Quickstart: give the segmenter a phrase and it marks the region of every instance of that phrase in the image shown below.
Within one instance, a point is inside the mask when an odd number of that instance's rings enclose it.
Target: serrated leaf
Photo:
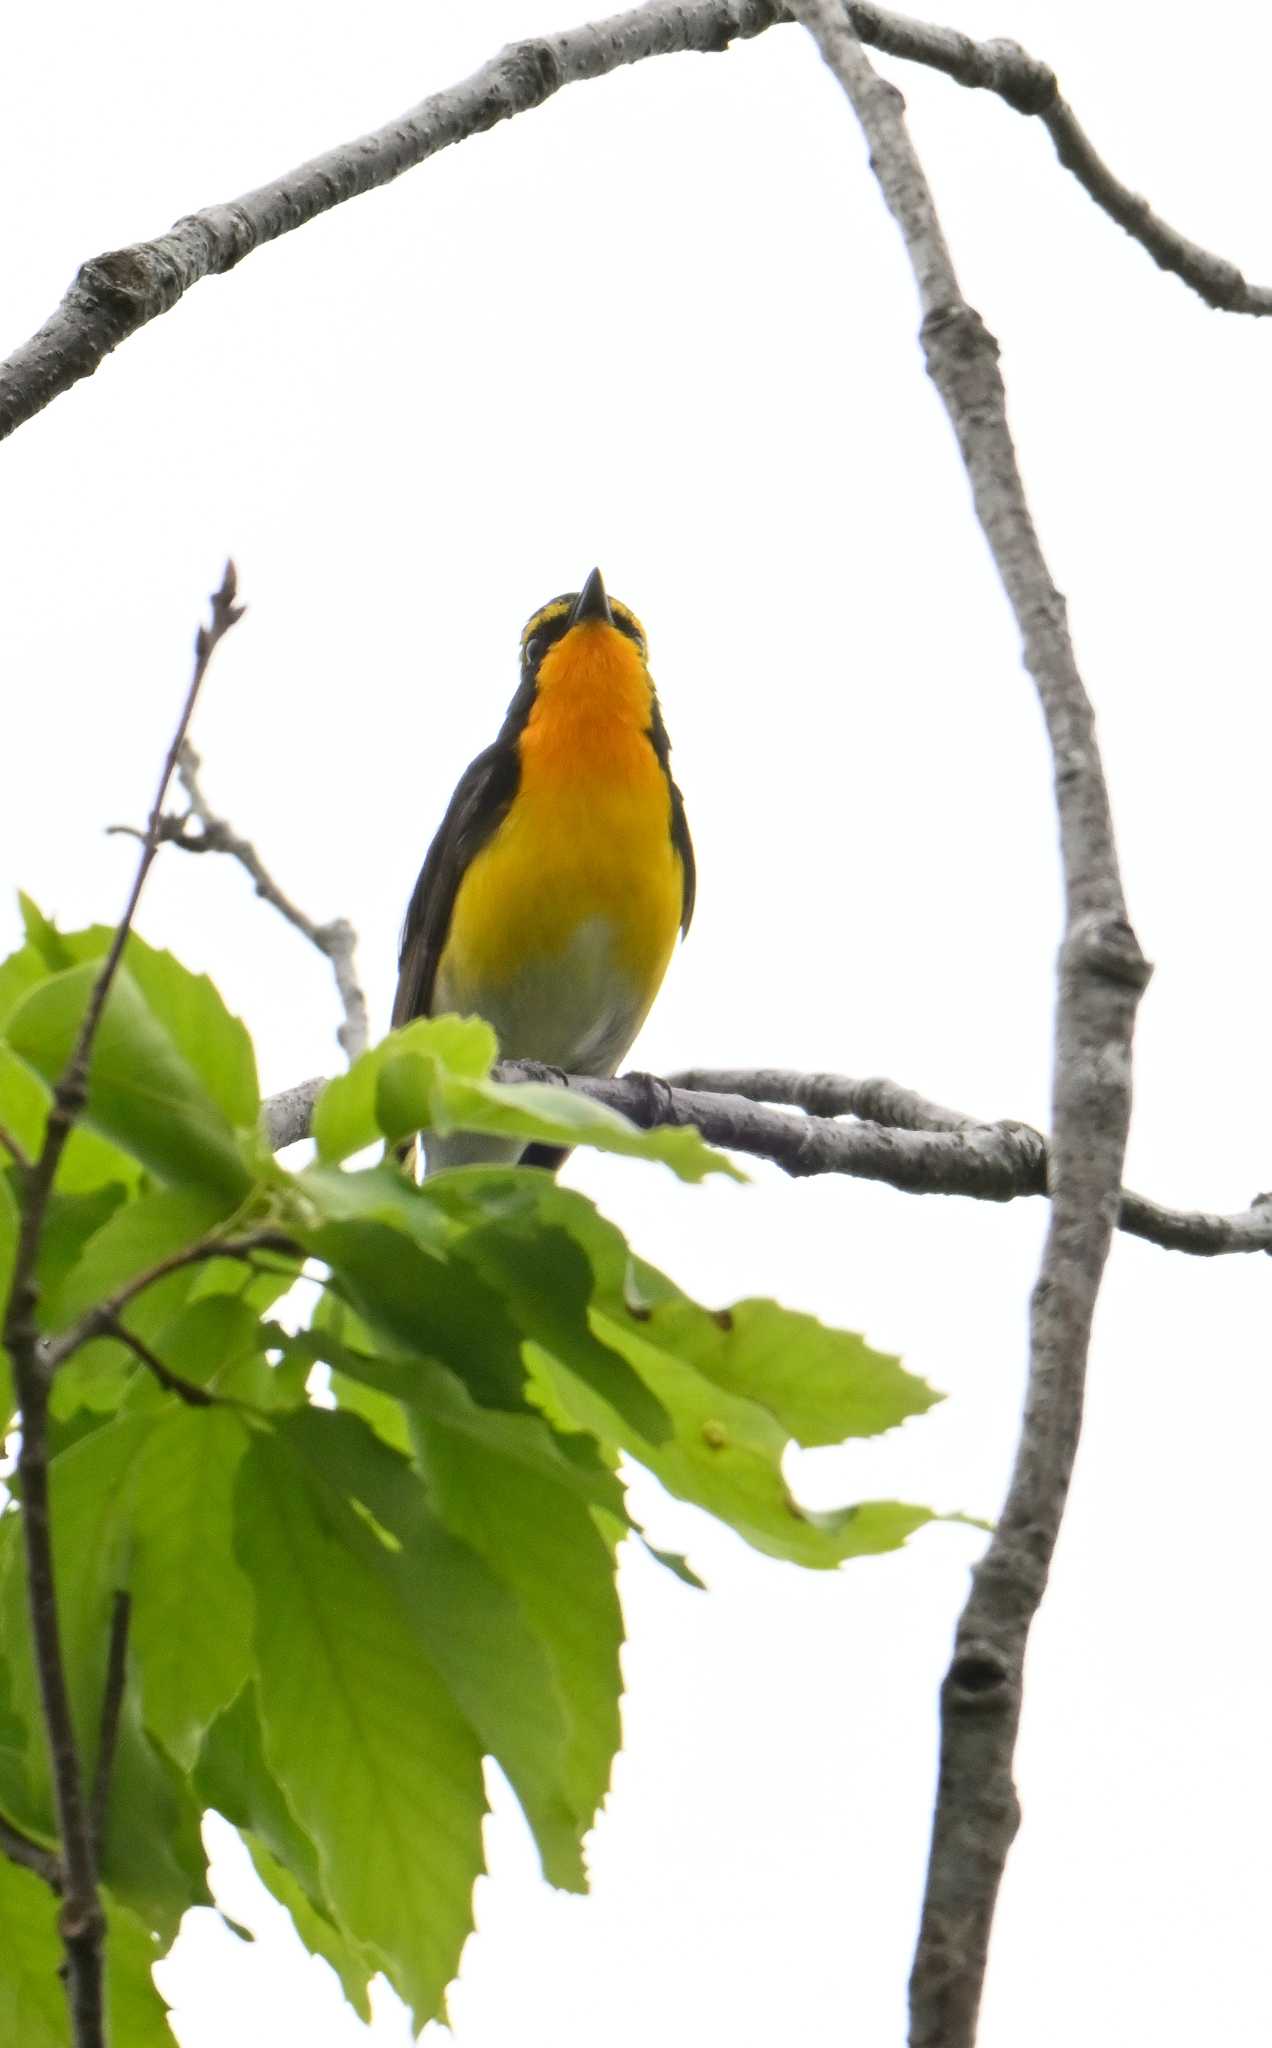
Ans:
[[[502,1295],[522,1335],[549,1350],[605,1399],[644,1440],[662,1443],[671,1433],[671,1421],[660,1400],[630,1367],[623,1354],[601,1340],[589,1322],[595,1276],[585,1252],[569,1234],[551,1224],[522,1233],[505,1224],[470,1231],[456,1243],[456,1255]]]
[[[93,1046],[83,1121],[126,1151],[165,1182],[201,1186],[221,1197],[224,1210],[235,1206],[250,1191],[251,1179],[228,1117],[149,1006],[136,980],[121,966],[112,985]],[[6,1032],[10,1044],[51,1086],[65,1070],[99,972],[98,962],[90,961],[53,976],[30,991],[11,1016]]]
[[[587,1253],[594,1277],[592,1327],[608,1346],[620,1352],[657,1396],[672,1420],[673,1436],[658,1445],[633,1433],[625,1416],[551,1351],[532,1343],[525,1349],[540,1390],[540,1404],[558,1426],[565,1420],[641,1460],[674,1494],[712,1512],[766,1553],[823,1569],[896,1540],[933,1517],[927,1508],[868,1503],[821,1515],[802,1510],[786,1484],[781,1465],[794,1420],[816,1441],[827,1442],[832,1410],[846,1432],[879,1426],[890,1387],[896,1419],[929,1403],[931,1391],[875,1353],[862,1362],[862,1341],[771,1305],[712,1313],[693,1304],[663,1275],[633,1259],[620,1233],[584,1197],[540,1174],[488,1168],[438,1176],[421,1191],[456,1222],[522,1234],[553,1227],[563,1230]],[[807,1346],[814,1386],[803,1396],[784,1362],[772,1361],[784,1333],[794,1353]],[[774,1409],[765,1404],[765,1372],[771,1372]]]
[[[481,1555],[497,1577],[513,1590],[555,1666],[570,1728],[565,1770],[571,1804],[580,1815],[595,1814],[604,1798],[621,1735],[619,1714],[622,1623],[611,1552],[586,1506],[549,1479],[517,1461],[493,1454],[489,1446],[420,1414],[416,1419],[417,1437],[432,1499],[446,1526]]]
[[[329,1964],[338,1978],[346,2000],[366,2025],[371,2021],[369,1982],[377,1967],[373,1959],[362,1953],[355,1944],[347,1939],[324,1914],[318,1911],[290,1871],[273,1857],[263,1842],[250,1834],[243,1836],[258,1877],[275,1899],[285,1908],[305,1949]]]
[[[254,1049],[244,1023],[231,1014],[209,976],[193,972],[168,951],[152,947],[135,932],[128,933],[122,963],[140,989],[152,1013],[234,1126],[254,1125],[260,1104]],[[41,918],[49,968],[102,960],[114,940],[114,927],[99,924],[69,933],[60,933]]]
[[[254,1684],[248,1684],[208,1730],[192,1779],[197,1796],[205,1806],[213,1808],[241,1832],[257,1836],[275,1860],[289,1871],[316,1910],[334,1924],[334,1917],[323,1892],[316,1848],[288,1807],[282,1789],[265,1760]]]
[[[519,1602],[471,1547],[452,1536],[433,1514],[417,1472],[355,1416],[311,1408],[288,1418],[278,1432],[337,1495],[349,1494],[361,1502],[395,1541],[397,1549],[376,1546],[376,1566],[390,1581],[427,1654],[487,1752],[501,1764],[531,1823],[549,1881],[575,1891],[585,1887],[579,1840],[594,1816],[573,1806],[565,1771],[568,1730],[566,1705],[549,1654],[532,1632]]]
[[[497,1045],[493,1030],[482,1019],[449,1017],[434,1019],[418,1019],[358,1057],[346,1073],[330,1080],[319,1096],[313,1112],[312,1131],[320,1160],[330,1164],[351,1156],[383,1136],[374,1110],[379,1077],[386,1062],[399,1056],[403,1050],[426,1049],[456,1074],[487,1074],[496,1055]]]
[[[139,1670],[145,1724],[178,1764],[189,1771],[211,1722],[235,1697],[251,1672],[252,1594],[232,1554],[233,1502],[237,1470],[247,1442],[243,1424],[226,1410],[170,1407],[158,1420],[141,1454],[135,1481],[132,1643]]]
[[[257,1436],[240,1466],[237,1554],[255,1589],[259,1700],[267,1758],[302,1826],[317,1845],[325,1893],[342,1928],[378,1962],[414,2011],[417,2026],[437,2015],[471,1925],[471,1891],[481,1867],[482,1790],[479,1746],[402,1616],[393,1595],[364,1560],[365,1527],[351,1509],[335,1514],[295,1456],[271,1433]]]
[[[374,1391],[421,1419],[434,1421],[447,1430],[469,1438],[494,1455],[512,1460],[623,1522],[626,1518],[622,1486],[597,1453],[594,1439],[587,1435],[561,1436],[537,1412],[513,1413],[482,1407],[472,1400],[459,1378],[432,1360],[377,1357],[343,1344],[315,1321],[315,1327],[292,1340],[308,1357],[328,1363],[340,1378]]]
[[[891,1357],[872,1349],[859,1334],[829,1328],[811,1315],[787,1309],[772,1300],[746,1299],[718,1313],[702,1309],[650,1268],[638,1264],[635,1278],[646,1308],[638,1331],[643,1340],[675,1355],[721,1388],[760,1402],[802,1447],[835,1445],[850,1437],[875,1436],[930,1408],[943,1398]]]
[[[522,1405],[525,1377],[518,1330],[500,1297],[469,1269],[455,1266],[422,1249],[396,1228],[376,1223],[334,1222],[301,1234],[306,1249],[330,1265],[340,1293],[362,1320],[395,1350],[439,1358],[460,1376],[478,1402],[512,1409]]]
[[[61,934],[30,896],[19,890],[18,899],[27,945],[49,973],[56,973],[74,964],[74,958]]]

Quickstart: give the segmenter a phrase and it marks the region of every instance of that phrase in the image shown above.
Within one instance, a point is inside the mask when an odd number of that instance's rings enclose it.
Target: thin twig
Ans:
[[[881,1076],[858,1079],[834,1073],[804,1073],[786,1069],[711,1069],[689,1069],[668,1078],[672,1088],[716,1094],[735,1094],[752,1101],[784,1104],[822,1119],[847,1115],[892,1128],[920,1131],[952,1131],[998,1127],[975,1117],[944,1107]]]
[[[102,1336],[115,1336],[136,1350],[140,1341],[119,1321],[124,1309],[159,1280],[184,1268],[222,1258],[254,1263],[254,1254],[264,1250],[299,1257],[299,1250],[284,1234],[271,1230],[262,1230],[237,1238],[208,1237],[173,1253],[131,1278],[112,1295],[88,1309],[74,1324],[56,1336],[43,1340],[42,1354],[45,1373],[49,1378],[84,1345]],[[167,1370],[159,1361],[147,1359],[148,1364],[166,1374]]]
[[[199,781],[200,758],[187,739],[177,762],[177,775],[189,799],[189,809],[182,815],[168,813],[160,820],[159,841],[193,854],[222,853],[237,861],[252,878],[257,893],[309,940],[331,965],[345,1018],[336,1035],[351,1064],[367,1046],[369,1031],[367,1005],[355,968],[356,932],[345,918],[318,925],[282,891],[265,867],[254,845],[235,831],[228,821],[212,810]],[[107,828],[114,833],[134,833],[133,827],[118,826]]]
[[[111,1336],[128,1347],[161,1387],[177,1396],[188,1406],[202,1407],[214,1406],[217,1398],[206,1388],[189,1381],[169,1368],[137,1334],[129,1329],[118,1316],[111,1314],[105,1322],[100,1334]]]
[[[250,193],[183,218],[157,238],[99,255],[84,264],[49,320],[0,367],[0,439],[81,379],[92,374],[121,341],[170,309],[202,278],[230,270],[258,249],[361,193],[383,186],[447,148],[543,104],[564,86],[654,56],[693,51],[712,54],[790,20],[792,11],[773,0],[649,0],[649,4],[572,30],[511,44],[463,82],[434,94],[376,131],[335,147]],[[885,53],[939,70],[965,86],[993,91],[1016,111],[1043,120],[1062,162],[1099,206],[1166,268],[1216,308],[1253,315],[1272,313],[1272,289],[1250,285],[1235,265],[1193,243],[1160,218],[1105,165],[1060,94],[1054,72],[1010,41],[984,42],[868,4],[854,4],[850,12],[860,38]]]
[[[1128,922],[1092,712],[1075,661],[1065,613],[1033,527],[1008,424],[996,343],[962,295],[926,179],[906,129],[901,94],[870,65],[843,0],[797,0],[792,10],[809,30],[852,106],[868,144],[871,168],[902,236],[918,288],[927,365],[954,428],[976,511],[1022,637],[1024,660],[1039,693],[1052,753],[1065,889],[1065,918],[1055,1030],[1049,1229],[1031,1305],[1030,1367],[1022,1432],[1002,1517],[974,1577],[941,1696],[942,1746],[931,1856],[910,1992],[912,2048],[972,2048],[997,1892],[1020,1815],[1012,1774],[1026,1644],[1054,1553],[1081,1425],[1086,1362],[1094,1307],[1118,1211],[1131,1104],[1131,1051],[1136,1009],[1149,972]]]
[[[106,1677],[101,1710],[98,1750],[91,1805],[91,1822],[94,1842],[99,1856],[105,1839],[111,1781],[126,1682],[127,1648],[132,1599],[126,1590],[116,1590],[113,1600]]]
[[[34,1841],[6,1820],[0,1817],[0,1851],[12,1862],[34,1873],[59,1897],[62,1890],[62,1876],[60,1860],[55,1852]]]
[[[21,1446],[18,1463],[29,1608],[51,1766],[61,1854],[63,1899],[58,1925],[66,1955],[67,1992],[75,2048],[103,2048],[102,1953],[106,1926],[97,1889],[96,1853],[61,1644],[49,1504],[48,1406],[51,1366],[37,1326],[37,1266],[48,1207],[62,1153],[85,1105],[92,1048],[146,877],[157,852],[160,819],[167,790],[211,656],[240,615],[233,564],[228,562],[220,588],[212,599],[211,626],[197,629],[193,675],[159,782],[137,871],[124,911],[96,979],[66,1069],[54,1087],[41,1148],[23,1182],[21,1215],[12,1280],[4,1317],[3,1338],[11,1357],[21,1417]]]
[[[668,1081],[637,1073],[610,1080],[567,1075],[506,1061],[494,1069],[501,1081],[544,1080],[567,1086],[624,1114],[643,1128],[693,1125],[711,1143],[771,1162],[793,1177],[839,1174],[879,1182],[908,1193],[970,1197],[999,1203],[1048,1193],[1047,1141],[1028,1124],[1005,1120],[990,1124],[947,1110],[889,1081],[825,1075],[797,1076],[785,1070],[691,1070]],[[1272,1252],[1272,1194],[1257,1195],[1248,1209],[1230,1214],[1176,1210],[1124,1189],[1120,1196],[1118,1228],[1160,1247],[1202,1257]],[[263,1104],[263,1122],[274,1150],[308,1137],[314,1103],[326,1082],[317,1078],[274,1096]],[[828,1103],[828,1114],[794,1116],[763,1106],[766,1098],[798,1102],[805,1095]],[[832,1119],[850,1110],[855,1098],[868,1120],[845,1125]]]
[[[0,1122],[0,1148],[7,1152],[13,1161],[22,1171],[30,1172],[34,1162],[14,1133],[4,1124]]]

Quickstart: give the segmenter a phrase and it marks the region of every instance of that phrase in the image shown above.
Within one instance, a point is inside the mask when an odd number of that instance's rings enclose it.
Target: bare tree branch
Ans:
[[[0,366],[0,440],[97,367],[122,341],[171,308],[202,278],[228,271],[257,249],[354,197],[387,184],[440,151],[543,104],[566,84],[597,77],[648,57],[685,52],[717,52],[791,19],[791,10],[773,0],[648,0],[648,4],[591,24],[510,45],[465,81],[432,95],[382,128],[332,149],[239,198],[182,218],[164,235],[92,258],[82,266],[61,302],[41,328]],[[887,54],[937,69],[967,87],[991,90],[1017,111],[1043,120],[1062,162],[1099,206],[1166,268],[1215,308],[1254,315],[1272,313],[1272,289],[1249,285],[1237,266],[1193,243],[1160,218],[1105,165],[1062,97],[1051,69],[1007,40],[984,42],[868,4],[853,4],[850,12],[860,38]]]
[[[91,1050],[149,869],[157,852],[162,806],[210,659],[221,638],[240,617],[233,564],[227,563],[221,587],[212,599],[211,626],[198,628],[193,674],[159,782],[134,883],[91,994],[66,1069],[54,1088],[40,1153],[23,1176],[21,1214],[12,1280],[3,1322],[3,1340],[11,1356],[21,1419],[21,1446],[18,1462],[29,1609],[52,1774],[61,1853],[62,1895],[59,1929],[66,1956],[67,1991],[75,2048],[104,2048],[102,1974],[105,1923],[97,1888],[96,1850],[62,1653],[50,1519],[47,1424],[51,1366],[37,1326],[37,1266],[48,1207],[62,1153],[86,1101]]]
[[[1131,1103],[1131,1049],[1136,1008],[1149,972],[1128,922],[1092,713],[1074,658],[1065,613],[1032,525],[1009,429],[996,343],[962,296],[926,179],[906,129],[901,94],[872,69],[843,0],[796,0],[792,10],[809,30],[853,107],[869,147],[871,168],[904,240],[918,288],[927,366],[953,424],[977,514],[1022,635],[1024,661],[1038,689],[1052,751],[1065,887],[1065,921],[1055,1033],[1050,1226],[1031,1306],[1031,1358],[1023,1428],[1003,1514],[973,1580],[941,1696],[942,1738],[937,1803],[923,1914],[910,1988],[912,2048],[972,2048],[997,1891],[1020,1814],[1011,1772],[1028,1632],[1044,1590],[1066,1498],[1081,1422],[1086,1361],[1094,1306],[1117,1214]]]
[[[834,1118],[846,1115],[893,1128],[921,1131],[955,1131],[970,1128],[987,1128],[985,1121],[937,1104],[881,1076],[859,1080],[838,1074],[818,1073],[807,1074],[786,1069],[693,1069],[668,1077],[673,1089],[742,1096],[750,1101],[776,1103],[799,1108],[816,1117]]]
[[[1051,137],[1061,164],[1072,173],[1096,205],[1145,248],[1160,268],[1173,274],[1215,309],[1257,316],[1272,314],[1272,288],[1250,285],[1236,265],[1194,243],[1155,214],[1147,200],[1124,185],[1104,162],[1061,95],[1055,72],[1010,40],[997,39],[981,43],[959,31],[910,19],[858,0],[848,10],[859,39],[886,54],[937,69],[965,87],[992,91],[1018,113],[1039,118]]]
[[[236,833],[227,820],[212,811],[199,780],[200,758],[188,741],[182,747],[176,771],[190,802],[185,815],[166,813],[160,821],[159,841],[195,854],[214,852],[228,855],[244,867],[254,882],[257,895],[269,903],[330,961],[345,1018],[336,1035],[351,1064],[366,1047],[369,1033],[367,1005],[355,968],[356,932],[343,917],[319,926],[287,896],[269,874],[252,843]],[[117,826],[109,831],[132,833],[134,828]],[[191,831],[191,819],[199,829]]]
[[[442,150],[542,104],[568,83],[600,76],[644,58],[687,51],[714,52],[769,28],[783,13],[771,0],[655,0],[649,4],[592,24],[510,45],[463,82],[439,92],[367,136],[342,144],[238,199],[185,217],[157,239],[98,256],[84,264],[52,317],[0,369],[0,439],[98,366],[127,336],[174,306],[201,278],[230,270],[255,250],[356,196],[383,186]]]
[[[125,1589],[114,1593],[106,1675],[101,1712],[98,1751],[91,1805],[91,1822],[94,1842],[99,1854],[105,1837],[110,1788],[126,1681],[127,1646],[131,1612],[131,1596]]]
[[[834,1173],[875,1181],[909,1193],[964,1196],[998,1203],[1048,1193],[1047,1141],[1032,1126],[1008,1120],[986,1124],[930,1103],[889,1081],[824,1075],[799,1076],[784,1070],[692,1070],[669,1081],[637,1073],[611,1079],[565,1075],[527,1063],[503,1062],[494,1071],[501,1081],[544,1080],[569,1087],[619,1111],[641,1127],[695,1126],[710,1143],[772,1162],[795,1178]],[[1272,1193],[1256,1196],[1248,1210],[1227,1214],[1178,1210],[1122,1189],[1117,1227],[1159,1247],[1203,1257],[1272,1252]],[[262,1107],[267,1138],[276,1151],[307,1138],[314,1104],[326,1080],[314,1079],[272,1097]],[[792,1116],[762,1105],[765,1099],[797,1100],[803,1094],[839,1105],[829,1116]],[[846,1125],[832,1119],[849,1108],[853,1097],[862,1103],[862,1121]]]

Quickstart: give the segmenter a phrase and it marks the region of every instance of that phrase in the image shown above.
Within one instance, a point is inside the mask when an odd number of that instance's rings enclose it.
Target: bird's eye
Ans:
[[[525,643],[524,658],[527,668],[532,670],[536,668],[543,655],[545,642],[542,635],[534,635]]]

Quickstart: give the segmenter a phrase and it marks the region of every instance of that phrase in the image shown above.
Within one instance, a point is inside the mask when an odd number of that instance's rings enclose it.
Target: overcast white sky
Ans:
[[[1045,1122],[1059,876],[1043,731],[943,416],[920,368],[913,289],[845,103],[800,32],[783,28],[724,57],[668,59],[577,88],[208,281],[3,449],[1,665],[28,736],[5,776],[0,869],[70,923],[116,914],[134,854],[102,826],[142,815],[187,673],[191,630],[230,550],[251,612],[218,659],[196,731],[208,790],[315,915],[355,919],[370,998],[386,1021],[403,900],[457,774],[503,713],[523,617],[593,565],[645,621],[699,855],[698,918],[637,1052],[652,1069],[715,1061],[881,1072],[972,1111]],[[1267,908],[1269,328],[1209,312],[1090,206],[1037,131],[990,98],[908,70],[902,82],[966,290],[999,338],[1025,476],[1099,717],[1133,918],[1157,972],[1142,1011],[1129,1179],[1166,1201],[1233,1208],[1271,1180]],[[626,1748],[593,1850],[589,1901],[549,1893],[510,1799],[498,1796],[478,1921],[452,2005],[455,2048],[899,2045],[932,1796],[936,1691],[977,1538],[936,1527],[898,1555],[821,1578],[767,1562],[644,1484],[641,1511],[710,1581],[705,1599],[636,1558],[627,1570]],[[1119,1242],[1100,1309],[1085,1440],[1055,1576],[1033,1645],[1019,1766],[1026,1818],[1001,1899],[981,2048],[1266,2042],[1272,2017],[1267,1941],[1267,1447],[1272,1420],[1265,1261],[1193,1261]],[[253,185],[463,76],[510,36],[569,24],[571,0],[88,6],[10,11],[0,92],[4,349],[44,319],[81,259]],[[993,1515],[1015,1436],[1041,1204],[1002,1210],[832,1181],[681,1190],[659,1171],[586,1160],[571,1169],[649,1255],[711,1301],[764,1291],[866,1333],[949,1393],[945,1407],[878,1443],[807,1457],[800,1484],[813,1501],[892,1494]],[[1240,0],[1196,8],[959,0],[954,25],[1017,38],[1047,60],[1113,165],[1185,231],[1270,279],[1267,101],[1272,25]],[[182,2047],[403,2048],[405,2018],[386,1996],[369,2037],[228,1852],[215,1866],[224,1904],[260,1934],[249,1949],[200,1912],[161,1975]],[[324,969],[225,865],[163,860],[140,925],[215,977],[255,1031],[267,1089],[334,1067],[335,1007]]]

